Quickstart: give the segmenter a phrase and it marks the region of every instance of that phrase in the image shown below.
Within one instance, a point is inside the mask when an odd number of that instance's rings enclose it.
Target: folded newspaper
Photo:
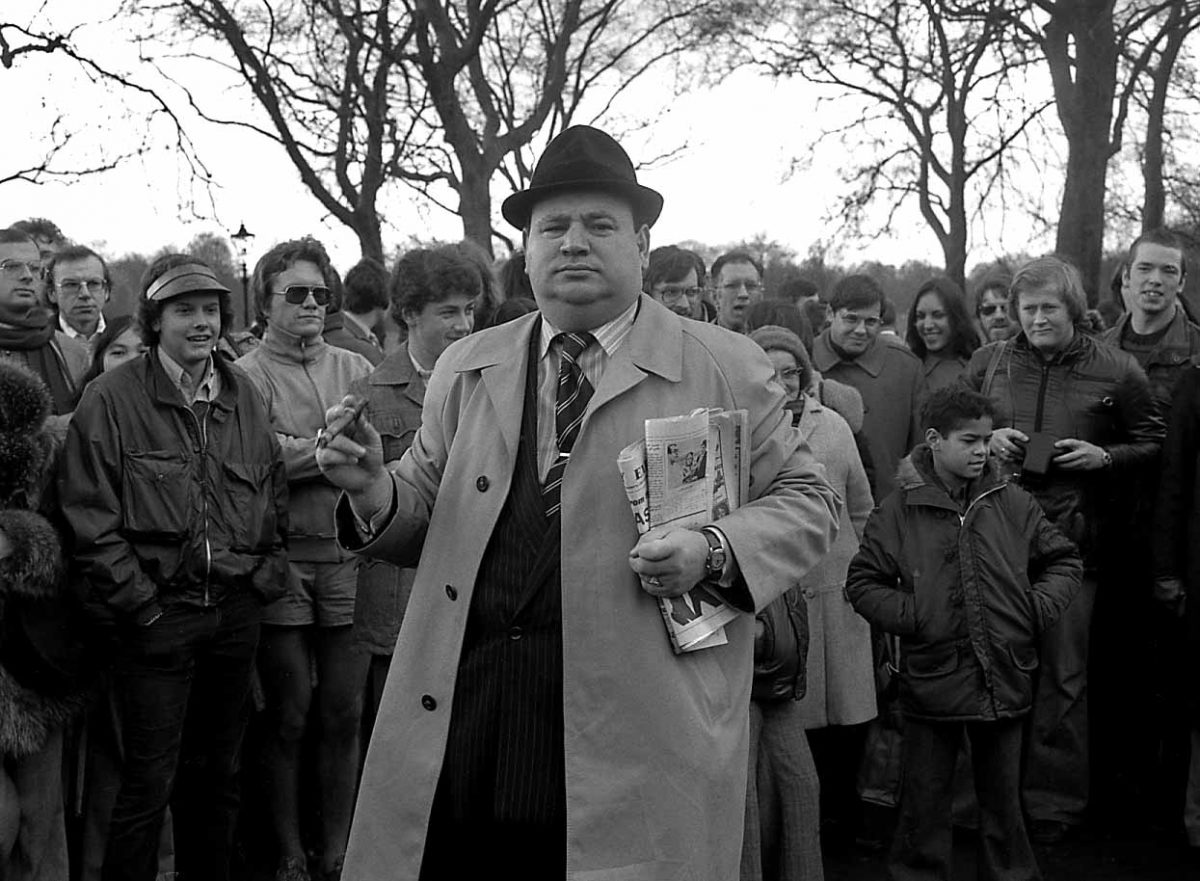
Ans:
[[[701,526],[720,519],[748,499],[749,481],[748,413],[744,410],[698,409],[685,416],[645,420],[645,437],[624,448],[618,456],[618,465],[639,534],[660,526]],[[711,586],[701,583],[679,597],[658,599],[672,648],[678,654],[727,643],[724,626],[739,613],[725,603]]]

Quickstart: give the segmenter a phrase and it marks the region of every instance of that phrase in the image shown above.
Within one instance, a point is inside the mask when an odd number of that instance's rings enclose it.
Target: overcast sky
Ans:
[[[623,105],[627,114],[669,103],[670,110],[647,136],[653,143],[626,142],[635,161],[662,146],[690,145],[678,159],[642,172],[641,181],[665,194],[665,209],[651,236],[655,245],[691,239],[717,245],[763,233],[792,247],[802,258],[814,242],[831,239],[832,227],[825,221],[843,188],[837,175],[842,153],[834,143],[813,151],[811,144],[817,133],[813,90],[801,83],[776,84],[745,73],[710,91],[695,91],[676,100],[649,82]],[[151,130],[154,149],[108,172],[69,184],[54,182],[36,186],[18,182],[0,186],[0,224],[35,215],[53,218],[70,238],[97,246],[108,256],[185,244],[196,232],[230,232],[243,222],[256,236],[250,260],[275,241],[309,232],[323,239],[343,270],[359,258],[357,240],[347,228],[330,219],[304,187],[279,147],[249,132],[197,123],[189,130],[214,179],[213,206],[181,165],[164,123]],[[85,80],[71,64],[55,58],[24,58],[12,70],[0,70],[5,97],[6,135],[0,142],[0,175],[27,164],[45,150],[46,133],[58,113],[82,133],[75,143],[80,151],[64,159],[85,162],[98,142],[117,149],[139,143],[148,128],[144,108],[123,117],[120,98]],[[379,205],[390,222],[383,235],[388,250],[409,237],[451,239],[462,237],[459,219],[400,190]],[[900,219],[898,236],[836,249],[833,254],[848,265],[867,258],[899,264],[914,258],[941,264],[941,249],[913,207]],[[1019,218],[994,216],[974,244],[972,260],[984,260],[1004,251],[1045,250],[1052,242],[1035,236]],[[134,55],[120,27],[107,23],[89,25],[77,34],[78,45],[112,67],[136,71]],[[49,7],[59,22],[96,20],[115,0],[50,0]],[[206,93],[211,100],[246,107],[244,96],[225,90],[215,78]],[[42,6],[41,0],[5,0],[5,18],[29,10]],[[195,191],[204,217],[194,218],[179,208]],[[788,169],[797,155],[805,159],[804,167],[789,176]],[[507,194],[494,187],[496,223],[500,201]]]

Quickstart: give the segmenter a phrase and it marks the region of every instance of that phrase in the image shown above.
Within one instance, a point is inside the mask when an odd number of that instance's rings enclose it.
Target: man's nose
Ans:
[[[562,239],[561,249],[565,252],[570,253],[579,253],[586,252],[587,248],[587,238],[581,224],[575,223],[571,223],[565,232]]]

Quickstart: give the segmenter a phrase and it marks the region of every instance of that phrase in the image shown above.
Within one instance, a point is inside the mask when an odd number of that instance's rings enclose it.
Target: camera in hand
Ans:
[[[1027,475],[1044,476],[1049,472],[1052,460],[1059,451],[1054,447],[1057,440],[1053,435],[1041,432],[1034,432],[1029,434],[1029,439],[1025,445],[1025,453],[1022,465],[1022,472]]]

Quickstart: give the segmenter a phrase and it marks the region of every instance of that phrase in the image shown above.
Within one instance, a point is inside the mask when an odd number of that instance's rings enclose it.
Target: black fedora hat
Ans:
[[[533,206],[548,195],[568,190],[595,190],[619,194],[629,199],[636,221],[652,226],[661,214],[664,198],[657,192],[638,183],[632,162],[621,146],[608,134],[594,127],[579,125],[567,128],[551,141],[537,163],[528,188],[509,196],[502,204],[502,215],[513,226],[523,230],[528,224]]]

